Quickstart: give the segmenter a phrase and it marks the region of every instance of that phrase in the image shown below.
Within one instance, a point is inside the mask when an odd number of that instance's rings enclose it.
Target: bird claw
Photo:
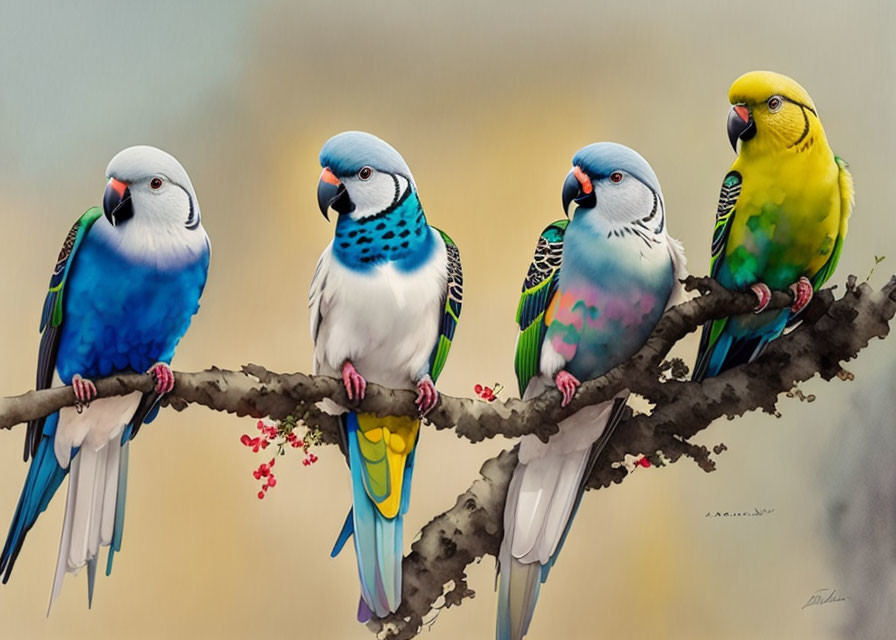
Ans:
[[[803,310],[810,302],[814,293],[814,289],[810,281],[804,276],[789,287],[793,295],[794,302],[791,308],[792,313],[796,314]]]
[[[346,361],[343,365],[341,374],[347,395],[349,400],[362,400],[365,396],[367,383],[363,376],[357,371],[350,361]]]
[[[175,380],[174,375],[169,365],[163,362],[158,362],[152,366],[148,372],[152,375],[156,382],[155,393],[160,396],[170,393],[174,389]]]
[[[88,408],[92,400],[96,398],[97,392],[95,385],[91,380],[83,378],[80,374],[75,374],[72,378],[71,382],[76,400],[75,407],[78,413],[82,412],[84,408]]]
[[[771,299],[771,289],[764,283],[760,282],[751,285],[751,289],[758,299],[757,303],[753,310],[757,314],[762,312],[768,305]]]
[[[562,370],[555,376],[555,382],[558,389],[562,394],[561,408],[567,406],[573,398],[577,389],[582,384],[579,380],[567,371]]]
[[[438,403],[439,395],[430,376],[426,374],[417,384],[417,397],[415,401],[418,408],[419,414],[422,417],[426,416],[429,412],[433,410]]]

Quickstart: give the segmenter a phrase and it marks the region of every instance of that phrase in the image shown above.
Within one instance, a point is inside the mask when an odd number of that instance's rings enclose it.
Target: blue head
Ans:
[[[318,186],[318,201],[322,213],[328,218],[328,209],[332,208],[340,214],[350,215],[354,219],[361,219],[381,213],[395,207],[408,193],[416,190],[410,169],[399,153],[386,142],[368,133],[357,131],[347,131],[330,138],[320,151],[320,163],[323,169]]]
[[[562,198],[564,210],[568,216],[581,215],[594,216],[614,226],[629,226],[635,222],[651,220],[653,228],[663,220],[663,199],[659,182],[652,168],[640,154],[621,144],[606,142],[590,144],[579,150],[573,158],[573,167],[563,186]],[[653,220],[658,213],[657,221]]]

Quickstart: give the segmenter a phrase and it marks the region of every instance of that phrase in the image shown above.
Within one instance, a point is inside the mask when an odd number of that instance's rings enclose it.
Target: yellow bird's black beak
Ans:
[[[730,143],[737,153],[737,140],[745,141],[751,139],[756,133],[756,127],[750,110],[743,104],[738,103],[732,106],[728,116],[727,129]]]

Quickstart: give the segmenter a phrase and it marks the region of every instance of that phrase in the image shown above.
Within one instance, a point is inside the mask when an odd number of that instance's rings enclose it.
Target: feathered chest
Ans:
[[[412,271],[401,270],[392,263],[381,264],[365,271],[356,270],[333,260],[328,266],[320,302],[320,323],[315,339],[315,359],[319,373],[337,374],[347,358],[369,380],[396,387],[410,386],[427,367],[431,352],[436,343],[447,280],[447,256],[444,244],[431,237],[434,247],[431,257]],[[434,237],[437,233],[428,227],[428,234]]]
[[[775,289],[784,288],[803,275],[811,277],[824,265],[833,250],[840,226],[841,204],[837,168],[832,155],[823,164],[815,157],[799,157],[771,168],[762,162],[743,166],[743,187],[735,205],[722,271],[719,276],[726,286],[743,287],[760,279]]]
[[[582,380],[600,375],[632,355],[647,337],[662,314],[674,286],[674,269],[666,241],[648,245],[635,236],[605,238],[593,245],[582,245],[574,234],[567,232],[557,294],[546,315],[549,325],[547,337],[556,351],[568,361],[567,369]]]
[[[380,266],[390,264],[400,271],[412,271],[428,260],[436,246],[417,195],[409,190],[395,206],[378,214],[357,219],[352,218],[350,214],[341,214],[337,223],[333,245],[333,255],[344,266],[357,271],[371,272]]]
[[[153,265],[136,263],[88,235],[83,243],[73,264],[64,291],[62,332],[56,367],[65,382],[75,373],[90,376],[107,375],[113,371],[131,369],[145,372],[154,362],[171,360],[176,344],[188,328],[192,316],[198,309],[199,301],[206,279],[209,257],[207,252],[175,269],[161,270]]]

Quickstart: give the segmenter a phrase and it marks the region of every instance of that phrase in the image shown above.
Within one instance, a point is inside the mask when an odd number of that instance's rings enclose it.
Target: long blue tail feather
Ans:
[[[353,537],[361,588],[361,601],[358,611],[358,619],[365,622],[371,615],[384,616],[398,608],[401,597],[401,567],[403,543],[403,515],[406,511],[410,496],[410,484],[413,466],[413,452],[408,458],[403,478],[402,501],[398,515],[393,518],[385,518],[370,498],[365,488],[364,465],[357,435],[359,427],[357,415],[351,412],[345,418],[348,454],[352,480],[353,505],[344,524],[331,554],[334,556],[340,552],[349,537]]]
[[[750,362],[758,356],[769,342],[780,336],[784,330],[790,315],[789,310],[784,310],[774,317],[766,324],[751,331],[738,330],[730,319],[710,351],[705,357],[709,358],[704,371],[700,371],[699,357],[695,372],[694,379],[699,381],[708,378],[714,377],[736,366]]]
[[[333,559],[341,552],[345,544],[352,536],[354,531],[353,524],[353,509],[350,508],[333,548],[331,551],[330,555]]]
[[[53,441],[59,413],[55,413],[48,417],[44,426],[44,431],[36,453],[32,459],[20,499],[13,517],[0,560],[0,572],[4,573],[2,583],[7,582],[27,534],[39,516],[46,508],[69,471],[60,467],[55,456]]]

